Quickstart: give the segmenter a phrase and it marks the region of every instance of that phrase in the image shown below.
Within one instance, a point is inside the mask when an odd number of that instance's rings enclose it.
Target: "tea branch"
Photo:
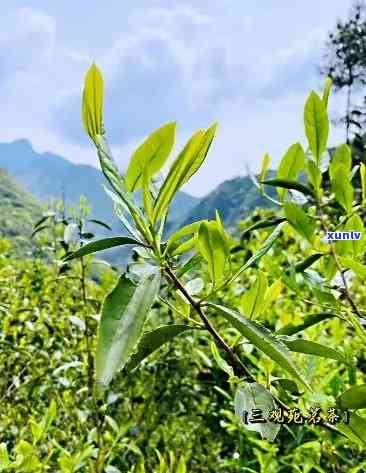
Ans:
[[[224,350],[228,355],[231,361],[232,366],[236,370],[237,374],[247,380],[253,381],[254,378],[249,371],[237,356],[233,350],[223,339],[208,319],[199,302],[195,301],[182,284],[168,265],[164,269],[167,274],[174,285],[188,301],[192,307],[201,319],[208,332],[212,335],[218,347]]]

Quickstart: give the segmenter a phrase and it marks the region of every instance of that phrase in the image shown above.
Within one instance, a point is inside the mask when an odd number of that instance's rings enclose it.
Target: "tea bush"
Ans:
[[[83,123],[96,148],[114,210],[129,234],[95,240],[85,229],[89,214],[83,211],[68,218],[49,217],[54,263],[16,261],[7,257],[4,243],[0,269],[1,333],[2,400],[0,465],[3,471],[177,472],[313,472],[356,472],[365,469],[366,420],[361,412],[366,406],[365,360],[365,293],[362,284],[366,277],[364,225],[363,218],[366,199],[366,164],[353,167],[350,147],[342,145],[327,157],[329,122],[327,111],[331,82],[326,81],[322,97],[313,91],[305,103],[304,122],[309,147],[305,151],[298,142],[290,146],[280,163],[275,178],[265,180],[271,159],[266,154],[257,186],[260,192],[278,206],[274,211],[261,211],[240,225],[241,237],[235,238],[225,231],[218,213],[215,220],[195,222],[166,236],[164,226],[173,196],[201,167],[216,133],[217,125],[196,132],[173,161],[164,180],[157,175],[169,158],[175,139],[175,123],[168,123],[152,133],[133,154],[125,176],[120,174],[108,147],[103,122],[103,78],[94,64],[86,76],[83,98]],[[89,277],[94,252],[124,245],[132,245],[130,265],[121,276],[112,269],[99,273],[95,281]],[[329,232],[358,232],[358,240],[324,240]],[[247,423],[245,413],[254,413],[266,416],[267,423]],[[277,187],[278,200],[268,195],[267,186]],[[136,193],[142,193],[142,205],[137,204]]]

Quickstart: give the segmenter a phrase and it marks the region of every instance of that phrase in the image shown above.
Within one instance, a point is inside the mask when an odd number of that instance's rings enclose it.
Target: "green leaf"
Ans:
[[[42,226],[38,226],[32,233],[30,237],[31,238],[32,238],[37,234],[48,228],[52,228],[48,225],[40,225]]]
[[[126,172],[125,181],[127,190],[133,192],[141,188],[143,181],[143,173],[146,168],[148,179],[155,175],[162,167],[165,163],[171,152],[175,142],[176,126],[176,122],[170,122],[157,129],[137,148],[133,154]]]
[[[66,256],[63,261],[68,261],[72,259],[78,258],[101,251],[107,249],[118,246],[128,245],[132,244],[134,245],[145,246],[140,242],[130,237],[119,236],[121,237],[110,237],[91,242],[83,246],[79,249],[71,254]]]
[[[360,236],[359,240],[352,240],[336,241],[336,247],[337,253],[341,256],[350,256],[354,258],[358,257],[364,250],[366,243],[366,238],[364,237],[365,229],[364,224],[360,216],[355,214],[348,218],[344,226],[340,231],[355,232],[359,232]]]
[[[236,273],[224,284],[229,285],[230,284],[241,275],[244,271],[248,269],[258,262],[270,249],[276,240],[279,236],[282,230],[282,228],[285,222],[281,222],[274,230],[265,241],[262,246],[258,249],[246,263],[238,269]]]
[[[179,459],[175,473],[187,473],[186,463],[184,458],[183,455],[179,458]]]
[[[114,160],[106,140],[102,136],[98,135],[96,138],[95,142],[99,159],[103,174],[113,190],[121,200],[131,215],[135,223],[136,227],[143,236],[147,233],[146,227],[139,208],[133,198],[132,194],[127,191],[124,179],[120,174],[117,165]]]
[[[319,195],[322,181],[322,173],[320,169],[317,166],[314,161],[313,161],[309,159],[306,161],[306,165],[305,170],[307,174],[308,178],[310,182],[313,186],[315,190],[316,195]]]
[[[105,386],[109,384],[116,372],[124,367],[137,343],[140,337],[142,328],[146,319],[148,313],[159,291],[161,277],[159,273],[144,279],[136,286],[124,275],[121,276],[116,286],[106,298],[103,304],[99,329],[96,357],[96,376],[97,382]]]
[[[273,179],[269,180],[263,181],[263,184],[278,187],[281,189],[277,189],[282,200],[285,194],[282,189],[286,189],[295,190],[305,195],[309,196],[314,197],[314,192],[308,187],[307,186],[297,182],[283,179]]]
[[[359,445],[364,449],[366,445],[366,420],[362,417],[353,412],[350,414],[350,419],[348,425],[344,422],[338,424],[337,429],[339,430],[351,440]]]
[[[306,316],[303,322],[298,325],[288,324],[283,327],[276,332],[277,335],[292,335],[300,332],[312,326],[329,319],[330,318],[336,317],[336,315],[332,313],[319,313],[317,314],[313,314]]]
[[[166,251],[173,249],[171,248],[176,249],[179,245],[179,240],[189,235],[195,234],[198,230],[201,224],[204,220],[201,220],[185,226],[173,233],[169,238],[167,243],[167,247]]]
[[[362,409],[366,408],[366,383],[365,384],[353,386],[349,389],[340,395],[337,399],[337,403],[341,409],[347,410],[348,409]]]
[[[264,296],[264,300],[262,308],[263,311],[269,308],[272,303],[273,302],[279,298],[282,288],[282,283],[281,278],[279,278],[269,287],[267,288]]]
[[[271,384],[275,386],[279,385],[280,387],[289,392],[292,394],[299,394],[299,391],[297,385],[293,380],[285,378],[276,378],[271,380]]]
[[[303,149],[300,143],[295,143],[287,150],[280,163],[277,172],[276,176],[278,180],[283,181],[296,181],[300,172],[304,168],[305,160],[305,154]],[[283,200],[285,196],[286,192],[284,189],[280,188],[278,192],[280,199]]]
[[[215,284],[219,283],[223,278],[227,253],[226,241],[225,240],[217,222],[213,221],[209,222],[202,222],[199,228],[197,242],[198,249],[203,258],[207,261],[210,275],[212,282]]]
[[[141,362],[155,351],[165,344],[173,340],[177,336],[184,332],[196,328],[186,325],[175,325],[165,325],[157,328],[152,331],[144,333],[140,339],[125,368],[127,371],[131,371],[137,368]]]
[[[150,222],[151,222],[153,210],[153,198],[152,193],[150,189],[150,182],[148,172],[148,168],[146,167],[145,166],[142,177],[143,199],[143,206],[144,212]]]
[[[193,271],[199,268],[201,264],[203,258],[199,255],[194,255],[185,262],[183,264],[179,269],[178,267],[176,274],[178,278],[182,277],[185,274],[191,271]]]
[[[331,180],[331,187],[332,191],[335,195],[337,202],[350,214],[352,210],[353,199],[354,195],[354,190],[350,178],[349,174],[345,165],[339,165],[332,171]]]
[[[194,236],[181,244],[177,246],[171,254],[173,256],[177,256],[190,251],[194,249],[196,247],[197,243],[197,237],[195,234]]]
[[[97,135],[103,135],[103,101],[104,89],[103,78],[101,72],[94,62],[86,74],[84,85],[82,104],[82,118],[85,129],[90,138],[95,142]]]
[[[268,286],[267,277],[263,272],[258,270],[257,273],[257,278],[254,284],[250,288],[249,290],[245,291],[243,296],[241,300],[241,306],[244,314],[245,314],[251,319],[255,318],[256,316],[261,314],[265,298],[265,294],[267,290]]]
[[[295,272],[302,272],[304,271],[311,266],[322,257],[325,255],[322,253],[314,253],[306,258],[302,261],[301,262],[296,264],[294,268]]]
[[[252,431],[259,432],[263,438],[271,442],[274,441],[281,427],[280,425],[271,422],[259,423],[244,423],[244,411],[250,416],[253,409],[259,409],[264,419],[268,418],[271,411],[277,408],[276,407],[273,397],[269,391],[261,385],[257,383],[248,383],[238,387],[236,392],[234,401],[235,407],[235,414],[240,418],[241,422],[246,429]]]
[[[234,373],[233,369],[220,355],[216,345],[213,341],[210,345],[211,347],[211,351],[214,358],[217,364],[221,370],[227,373],[230,378],[234,377]]]
[[[304,110],[304,116],[305,132],[308,140],[309,146],[319,168],[320,167],[321,159],[326,148],[328,139],[329,129],[329,121],[327,111],[323,101],[321,99],[316,92],[312,91],[306,102]]]
[[[210,307],[215,309],[225,318],[243,335],[254,345],[260,350],[281,366],[285,370],[302,383],[306,388],[311,389],[302,376],[299,369],[291,356],[290,352],[284,343],[266,328],[258,323],[245,318],[242,314],[231,309],[217,304],[209,303]]]
[[[42,218],[37,221],[33,228],[36,230],[39,227],[50,218],[50,215],[44,215]]]
[[[274,226],[286,221],[286,218],[280,217],[270,217],[270,218],[255,223],[249,227],[245,229],[243,233],[242,232],[241,240],[244,240],[247,236],[248,234],[257,229],[266,228]]]
[[[137,231],[131,224],[127,217],[124,215],[129,211],[127,206],[118,194],[112,191],[103,185],[103,189],[112,200],[115,214],[129,234],[139,241],[140,237]]]
[[[259,180],[261,184],[261,188],[263,191],[263,182],[266,178],[268,171],[271,159],[270,155],[266,153],[263,158],[262,163],[260,175],[260,179]]]
[[[307,340],[301,339],[288,339],[284,337],[280,337],[283,342],[291,351],[301,353],[313,355],[333,359],[339,361],[345,362],[345,358],[343,354],[336,350],[318,343]]]
[[[182,151],[174,161],[167,176],[162,185],[159,191],[154,208],[153,218],[154,223],[165,215],[173,198],[177,192],[198,170],[204,161],[216,133],[217,125],[215,124],[206,131],[199,130],[192,136]]]
[[[329,77],[327,77],[324,82],[323,95],[322,99],[325,107],[327,110],[328,106],[328,102],[332,86],[332,79]]]
[[[312,244],[313,240],[313,236],[315,228],[315,223],[311,222],[309,218],[303,209],[298,205],[292,202],[285,202],[284,207],[285,215],[288,221],[298,233]]]
[[[89,219],[88,222],[96,224],[105,228],[111,231],[112,231],[112,228],[106,223],[102,221],[94,219]]]
[[[347,144],[343,144],[337,148],[334,154],[331,159],[329,167],[329,174],[331,179],[332,179],[336,171],[339,166],[344,166],[345,170],[345,174],[349,179],[351,171],[352,163],[351,149]]]
[[[366,265],[365,265],[354,260],[350,258],[344,257],[340,257],[339,259],[341,264],[343,268],[347,269],[351,269],[358,277],[362,279],[366,279]]]
[[[226,253],[227,262],[228,262],[230,269],[230,273],[231,271],[231,261],[230,242],[230,238],[228,234],[226,232],[223,224],[218,210],[216,208],[215,213],[215,218],[217,225],[218,228],[221,233],[224,244],[224,249]]]
[[[363,162],[362,164],[361,162],[360,167],[361,186],[362,190],[362,200],[365,201],[366,201],[366,166]]]
[[[7,470],[11,463],[9,457],[6,444],[5,443],[1,443],[0,446],[0,472]]]

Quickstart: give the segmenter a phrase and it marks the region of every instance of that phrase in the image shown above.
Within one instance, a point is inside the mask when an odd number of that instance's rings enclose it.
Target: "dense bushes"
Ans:
[[[306,152],[298,142],[290,146],[281,161],[274,179],[266,180],[270,158],[266,154],[257,186],[261,194],[277,205],[277,211],[263,211],[240,224],[240,238],[228,236],[217,213],[215,220],[195,222],[165,237],[164,224],[174,195],[202,165],[214,137],[217,125],[196,132],[178,155],[161,185],[155,176],[170,155],[175,137],[175,124],[170,122],[152,133],[134,152],[125,176],[120,175],[106,142],[103,121],[103,79],[95,64],[87,74],[83,98],[83,123],[97,150],[115,210],[130,236],[120,235],[95,241],[87,230],[88,212],[84,201],[79,213],[49,213],[36,224],[36,233],[49,232],[50,243],[43,239],[53,263],[11,260],[3,242],[0,267],[1,339],[0,365],[5,376],[0,386],[3,409],[0,414],[1,444],[0,457],[3,470],[111,473],[125,472],[196,473],[256,471],[265,472],[358,472],[365,468],[366,420],[361,414],[366,405],[365,360],[365,292],[360,282],[366,279],[364,224],[361,217],[366,201],[366,164],[353,167],[350,147],[342,144],[325,163],[329,126],[327,107],[331,84],[327,80],[322,97],[312,91],[304,107],[304,121],[309,147]],[[133,244],[133,257],[124,274],[118,276],[112,268],[92,274],[91,255],[101,250]],[[360,238],[349,241],[325,241],[329,231],[355,232]],[[264,416],[266,422],[246,422],[253,413]],[[265,193],[268,185],[277,188],[278,200]],[[142,192],[142,205],[137,203],[135,192]]]

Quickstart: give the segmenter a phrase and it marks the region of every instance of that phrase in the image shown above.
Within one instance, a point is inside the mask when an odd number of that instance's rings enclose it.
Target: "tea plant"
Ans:
[[[264,185],[278,186],[280,217],[257,223],[246,231],[275,226],[274,230],[253,254],[237,268],[232,263],[233,247],[217,213],[215,220],[197,222],[181,228],[165,239],[164,226],[171,203],[176,193],[199,169],[206,157],[216,133],[217,125],[195,132],[172,163],[163,182],[158,187],[154,178],[168,160],[175,140],[175,123],[167,123],[153,133],[134,151],[125,175],[120,174],[107,144],[103,123],[103,78],[97,67],[93,64],[86,77],[83,98],[83,121],[87,132],[95,145],[103,173],[109,185],[106,190],[113,200],[116,213],[131,236],[118,236],[91,242],[66,257],[66,261],[119,245],[134,245],[141,258],[132,271],[122,274],[114,290],[106,297],[102,308],[96,354],[96,382],[105,389],[119,370],[129,371],[136,368],[151,353],[185,331],[206,330],[213,339],[212,352],[218,364],[236,388],[235,402],[237,415],[257,407],[266,415],[280,406],[289,416],[290,408],[282,398],[281,393],[304,389],[304,403],[313,390],[292,353],[300,353],[334,359],[352,371],[354,363],[345,350],[297,337],[298,333],[330,317],[337,317],[365,343],[364,313],[351,291],[348,272],[363,280],[366,276],[366,267],[363,263],[366,240],[325,242],[324,238],[331,230],[353,231],[363,235],[364,225],[358,213],[365,202],[365,164],[353,169],[349,146],[345,145],[338,147],[328,166],[324,161],[329,131],[327,107],[331,84],[327,79],[322,98],[313,90],[305,105],[304,120],[309,149],[305,152],[299,142],[291,146],[280,163],[275,180],[265,181],[269,160],[267,155],[263,163],[260,187],[264,193]],[[258,321],[266,305],[278,295],[280,281],[276,281],[268,288],[266,269],[258,270],[255,282],[244,294],[240,307],[230,307],[223,303],[225,291],[242,281],[248,269],[257,267],[278,240],[289,231],[291,227],[308,253],[307,259],[298,262],[282,275],[282,280],[300,297],[306,286],[329,312],[327,316],[311,316],[298,326],[287,325],[275,334]],[[259,383],[248,364],[224,338],[213,322],[220,315],[242,337],[271,360],[268,380],[277,372],[284,372],[291,377],[270,387]],[[321,422],[323,427],[341,433],[364,445],[366,437],[366,421],[355,411],[366,407],[366,384],[354,385],[336,399],[339,410],[352,410],[350,423],[340,422],[336,427],[328,421]],[[185,324],[174,323],[143,333],[143,328],[152,305],[158,298],[172,309]],[[274,440],[280,429],[278,422],[246,425],[247,429],[259,431],[265,439]],[[360,173],[362,185],[361,196],[351,186],[355,173]],[[325,172],[330,176],[330,191],[323,187]],[[142,192],[142,206],[137,205],[136,192]],[[199,269],[200,277],[189,277]],[[337,274],[341,281],[332,282]],[[308,269],[316,264],[319,270]],[[162,288],[162,280],[166,281],[167,287]]]
[[[83,103],[84,124],[96,148],[116,214],[129,233],[96,240],[86,226],[91,219],[84,202],[79,213],[60,208],[35,226],[40,240],[49,250],[52,267],[41,261],[16,261],[9,259],[7,242],[0,241],[0,365],[5,375],[0,382],[0,471],[123,472],[199,473],[256,471],[265,472],[356,472],[364,469],[365,421],[361,411],[365,407],[365,292],[362,284],[365,278],[365,239],[324,241],[327,232],[364,232],[365,192],[365,164],[353,168],[349,147],[344,145],[327,155],[329,80],[321,97],[313,91],[305,104],[305,129],[310,147],[305,151],[299,143],[292,145],[281,160],[275,179],[266,179],[271,158],[265,156],[257,188],[278,207],[273,211],[258,211],[240,224],[241,240],[228,235],[217,213],[215,220],[196,222],[167,235],[164,224],[174,195],[201,166],[213,141],[217,125],[195,133],[169,167],[165,180],[158,174],[167,163],[175,140],[175,123],[168,123],[151,134],[133,154],[125,175],[120,174],[106,142],[103,124],[103,79],[94,64],[86,76]],[[310,423],[287,425],[275,420],[265,423],[245,423],[245,413],[259,407],[265,417],[281,409],[287,421],[297,408],[308,412],[316,405],[324,411],[336,407],[340,418],[337,423],[325,418],[315,427]],[[116,280],[116,272],[102,273],[98,279],[90,278],[94,252],[122,245],[133,245],[127,270]],[[267,185],[278,188],[278,199],[268,196]],[[344,411],[351,411],[350,422],[344,422]]]

